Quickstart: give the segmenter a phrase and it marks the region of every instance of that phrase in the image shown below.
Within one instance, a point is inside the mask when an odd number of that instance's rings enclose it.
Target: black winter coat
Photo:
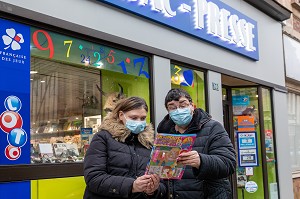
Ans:
[[[101,131],[94,135],[91,143],[84,160],[84,176],[87,186],[84,195],[84,199],[133,198],[138,199],[149,198],[145,193],[131,193],[133,182],[138,177],[144,175],[146,166],[150,158],[151,148],[153,141],[154,133],[151,126],[147,126],[145,130],[137,136],[130,133],[123,124],[110,118],[106,118],[101,126]],[[160,197],[166,193],[166,187],[161,183],[160,187],[152,197]]]
[[[210,115],[201,109],[195,109],[194,112],[193,118],[188,128],[184,134],[197,134],[197,136],[192,150],[196,150],[199,154],[201,163],[199,169],[193,168],[188,165],[181,180],[173,180],[165,181],[168,189],[168,196],[165,198],[184,199],[228,199],[232,198],[231,193],[231,185],[227,178],[229,176],[235,172],[236,162],[235,151],[226,131],[222,125],[219,122],[212,120]],[[175,130],[175,123],[170,118],[168,114],[159,125],[157,131],[159,133],[164,133],[181,134]]]

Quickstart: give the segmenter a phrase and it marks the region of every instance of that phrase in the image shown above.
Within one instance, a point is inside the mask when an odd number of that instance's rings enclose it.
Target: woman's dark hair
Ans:
[[[146,110],[147,113],[148,111],[148,107],[144,99],[143,99],[139,97],[130,97],[128,98],[123,99],[119,101],[118,101],[113,111],[112,112],[112,117],[116,119],[118,118],[118,115],[120,111],[124,112],[124,113],[129,111],[138,109],[142,108]]]
[[[179,101],[180,98],[183,97],[187,98],[191,104],[192,100],[192,99],[188,92],[180,88],[174,88],[176,89],[171,89],[167,94],[165,98],[165,106],[167,109],[167,103],[173,101],[173,100],[175,101]]]

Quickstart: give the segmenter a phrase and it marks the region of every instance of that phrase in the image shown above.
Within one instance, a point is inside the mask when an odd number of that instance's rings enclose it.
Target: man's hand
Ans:
[[[200,161],[200,157],[198,153],[199,152],[192,150],[194,151],[185,152],[181,153],[178,158],[178,161],[177,159],[178,164],[189,165],[198,169],[199,169],[201,163]]]
[[[152,174],[151,177],[151,182],[149,182],[145,191],[144,192],[148,195],[153,195],[156,190],[157,190],[159,186],[160,180],[159,176],[156,174]]]

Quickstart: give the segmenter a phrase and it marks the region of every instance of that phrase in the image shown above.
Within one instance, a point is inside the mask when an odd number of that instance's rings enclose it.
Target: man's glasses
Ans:
[[[175,104],[171,104],[167,105],[167,107],[168,111],[172,111],[177,109],[178,108],[182,108],[180,109],[185,108],[186,108],[191,104],[187,101],[181,101],[183,102],[179,102]]]

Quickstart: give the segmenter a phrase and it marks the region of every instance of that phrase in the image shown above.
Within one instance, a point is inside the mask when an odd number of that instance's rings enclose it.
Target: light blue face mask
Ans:
[[[145,129],[146,125],[146,121],[139,121],[131,120],[127,119],[125,115],[124,116],[126,120],[126,125],[125,123],[126,128],[127,128],[134,134],[138,134],[140,133]]]
[[[186,126],[191,122],[192,118],[191,110],[188,106],[187,108],[177,108],[177,109],[170,112],[169,111],[169,115],[173,121],[173,122],[179,126]]]

